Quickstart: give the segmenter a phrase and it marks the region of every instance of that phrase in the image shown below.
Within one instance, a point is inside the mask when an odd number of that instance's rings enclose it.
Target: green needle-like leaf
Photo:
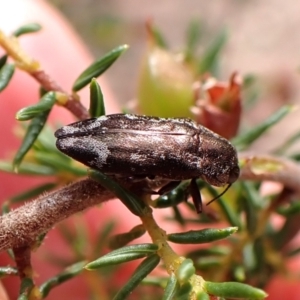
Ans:
[[[91,117],[98,117],[104,115],[105,115],[105,108],[104,103],[103,96],[100,85],[98,83],[95,78],[93,78],[90,85],[90,105],[89,112]]]
[[[16,268],[10,267],[0,267],[0,278],[5,276],[18,275],[18,270]]]
[[[56,174],[56,170],[52,168],[33,163],[23,162],[21,166],[18,169],[18,174],[31,175],[36,175],[47,176],[54,175]],[[4,161],[0,161],[0,170],[5,172],[14,173],[14,169],[11,162]]]
[[[113,299],[114,300],[123,300],[127,298],[127,297],[138,285],[159,263],[161,258],[157,255],[152,255],[144,260],[139,266],[133,274],[130,279],[127,283],[117,294]]]
[[[151,255],[153,255],[158,250],[158,246],[154,244],[140,244],[136,245],[132,245],[121,248],[113,251],[86,265],[85,268],[89,270],[97,269],[104,266],[118,264],[145,257]]]
[[[4,55],[0,57],[0,69],[5,65],[7,61],[8,55]]]
[[[200,292],[197,296],[197,300],[210,300],[210,296],[206,293],[204,292]],[[221,300],[220,298],[219,300]]]
[[[40,152],[36,151],[34,154],[36,160],[42,165],[52,167],[58,171],[68,172],[72,174],[80,177],[81,176],[86,176],[87,172],[86,168],[80,166],[76,164],[76,165],[72,163],[72,160],[67,157],[60,155],[60,153],[48,153]]]
[[[168,240],[175,243],[184,244],[194,244],[207,243],[225,238],[236,232],[237,232],[238,228],[236,227],[227,227],[229,228],[221,229],[217,229],[211,228],[194,231],[182,232],[184,233],[178,233],[168,234]]]
[[[187,43],[185,54],[186,59],[189,60],[192,58],[193,58],[196,48],[200,40],[201,34],[201,25],[199,21],[200,20],[195,20],[191,22],[190,23],[187,32],[187,40],[186,45]]]
[[[75,81],[73,85],[73,91],[78,91],[84,87],[88,84],[89,84],[92,79],[99,76],[107,70],[124,51],[128,49],[128,45],[122,45],[120,46],[115,48],[111,51],[92,64],[85,70],[83,71]]]
[[[173,272],[169,279],[165,288],[165,291],[162,300],[170,300],[174,299],[174,296],[178,288],[177,281],[177,279]]]
[[[91,169],[89,171],[89,176],[93,179],[101,183],[102,187],[103,186],[115,194],[130,211],[134,214],[138,216],[144,215],[143,214],[146,207],[146,206],[143,201],[140,200],[134,195],[130,192],[126,190],[108,176],[98,171]]]
[[[110,239],[109,244],[110,249],[116,249],[122,247],[126,245],[132,241],[140,237],[145,234],[146,231],[143,225],[137,225],[128,232],[120,234],[118,234],[114,236]]]
[[[218,257],[205,257],[201,258],[200,256],[195,262],[195,268],[196,266],[197,270],[208,271],[215,269],[216,270],[222,267],[223,261],[224,260]]]
[[[25,277],[21,282],[20,292],[18,298],[18,300],[29,300],[29,296],[31,292],[34,287],[34,283],[32,279],[30,278]]]
[[[201,59],[198,70],[198,74],[202,74],[206,72],[213,71],[214,68],[218,59],[220,52],[223,48],[227,40],[227,35],[225,31],[222,31],[216,38],[213,42],[208,48],[205,52]]]
[[[207,293],[212,295],[226,298],[243,299],[263,299],[267,297],[267,295],[263,290],[249,286],[250,285],[234,282],[230,282],[218,283],[210,282],[206,281],[204,284],[204,289],[205,289]]]
[[[81,261],[67,268],[61,273],[55,276],[44,283],[40,286],[40,291],[44,299],[46,297],[53,288],[63,283],[68,280],[72,279],[84,270],[83,268],[86,263],[86,261]]]
[[[152,37],[155,43],[155,45],[159,46],[160,48],[167,49],[168,47],[166,40],[161,31],[157,27],[152,24],[151,23],[149,27],[148,25],[148,29],[149,29],[151,33],[151,37]]]
[[[231,226],[236,226],[234,227],[242,228],[242,223],[240,219],[240,216],[233,210],[232,206],[227,203],[228,202],[224,200],[223,197],[219,197],[217,201],[218,204],[221,208],[227,220]],[[210,185],[206,185],[206,187],[212,195],[214,198],[218,196],[219,195],[217,191],[211,186]]]
[[[6,88],[6,87],[9,83],[14,73],[15,67],[15,65],[13,64],[5,64],[0,70],[0,92]]]
[[[36,140],[38,136],[42,130],[48,118],[48,116],[50,112],[50,110],[43,112],[38,116],[34,117],[31,121],[28,127],[24,138],[21,146],[15,156],[13,162],[13,167],[14,171],[17,171],[19,166],[21,163],[24,157],[30,149]]]
[[[53,92],[48,92],[48,93],[44,95],[36,105],[31,105],[33,106],[26,107],[18,111],[16,115],[16,119],[20,121],[24,121],[29,120],[39,115],[44,112],[48,112],[52,108],[55,103],[56,99],[55,93]]]
[[[191,259],[185,259],[181,264],[177,270],[176,273],[176,277],[180,283],[181,284],[185,283],[186,282],[194,275],[196,270],[195,269],[193,262]]]
[[[22,26],[13,32],[13,35],[17,37],[18,37],[24,34],[37,32],[38,31],[42,28],[40,24],[36,23],[30,23],[23,26]]]
[[[300,132],[297,132],[289,138],[287,139],[289,140],[284,141],[284,143],[279,147],[275,150],[273,152],[274,154],[279,155],[284,155],[285,152],[294,144],[300,139]]]
[[[189,300],[191,299],[190,294],[193,288],[190,282],[185,282],[184,284],[180,285],[180,286],[177,291],[175,300]]]
[[[109,237],[113,231],[116,225],[116,221],[112,221],[112,220],[102,225],[101,229],[98,231],[95,245],[93,246],[93,250],[94,256],[98,254],[103,252],[103,249],[107,246],[107,242]]]
[[[251,129],[247,132],[240,135],[232,140],[232,142],[236,147],[239,151],[246,149],[251,144],[265,132],[270,128],[277,123],[284,117],[295,109],[295,107],[291,105],[287,105],[282,107],[278,110],[271,116],[263,122],[254,128]]]

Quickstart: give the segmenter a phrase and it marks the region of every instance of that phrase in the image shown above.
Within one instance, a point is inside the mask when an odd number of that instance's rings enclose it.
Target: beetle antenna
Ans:
[[[212,203],[214,201],[218,199],[223,195],[225,194],[227,190],[231,187],[231,184],[229,184],[222,193],[218,195],[207,203],[206,205],[208,205]]]

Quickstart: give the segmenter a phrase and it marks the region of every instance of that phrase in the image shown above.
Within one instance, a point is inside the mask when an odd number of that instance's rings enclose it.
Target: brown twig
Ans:
[[[13,248],[14,257],[15,255],[15,260],[18,271],[18,276],[19,274],[20,279],[27,278],[32,278],[33,272],[32,273],[31,258],[31,248],[28,246],[23,246],[25,247]]]
[[[90,179],[86,179],[81,181],[71,184],[58,190],[40,197],[7,214],[0,217],[0,250],[5,250],[14,247],[20,247],[30,245],[35,242],[37,236],[48,231],[57,223],[82,210],[114,198],[113,193],[105,189],[98,183]],[[276,181],[281,183],[298,194],[300,194],[300,165],[292,161],[285,159],[268,155],[257,155],[242,153],[239,156],[242,164],[240,180],[267,180]],[[145,182],[132,183],[126,182],[121,182],[125,187],[131,190],[140,190],[146,187]]]
[[[90,118],[90,116],[87,110],[82,104],[79,100],[78,95],[74,94],[70,95],[56,82],[43,70],[40,70],[29,73],[29,74],[38,81],[45,90],[50,91],[55,91],[63,93],[67,95],[67,100],[64,104],[63,106],[71,112],[79,119],[82,120]]]
[[[241,170],[240,179],[244,180],[271,181],[278,182],[300,195],[300,164],[293,161],[285,158],[268,155],[245,153],[239,153],[239,160],[241,164]]]
[[[0,250],[12,248],[17,248],[30,245],[35,242],[37,236],[50,230],[55,224],[77,212],[81,211],[96,204],[106,201],[114,197],[112,193],[104,189],[101,185],[94,181],[89,179],[85,179],[74,183],[55,191],[40,197],[35,200],[24,205],[0,218]]]
[[[48,91],[54,91],[64,93],[67,97],[67,101],[62,105],[75,115],[78,119],[83,120],[89,118],[90,116],[87,110],[81,103],[77,95],[73,94],[71,95],[64,91],[60,85],[51,78],[41,67],[39,63],[28,55],[20,46],[17,38],[13,36],[7,36],[0,29],[0,45],[6,52],[10,57],[14,59],[16,66],[25,71],[39,82],[44,89]]]

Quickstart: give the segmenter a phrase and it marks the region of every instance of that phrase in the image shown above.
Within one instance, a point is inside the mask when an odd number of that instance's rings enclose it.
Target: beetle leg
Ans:
[[[197,179],[193,178],[190,183],[190,192],[195,208],[197,213],[201,213],[202,211],[202,201],[201,194],[197,185],[196,180]]]
[[[159,195],[163,195],[169,192],[178,186],[181,182],[182,181],[172,181],[168,183],[159,189],[158,192]]]

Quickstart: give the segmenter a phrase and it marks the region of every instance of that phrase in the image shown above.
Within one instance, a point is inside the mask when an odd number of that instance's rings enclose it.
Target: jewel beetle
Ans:
[[[191,194],[198,213],[202,210],[201,196],[194,180],[200,178],[213,186],[229,185],[222,194],[228,189],[230,185],[238,179],[240,170],[236,150],[229,141],[206,128],[189,119],[183,118],[162,118],[136,115],[132,114],[112,114],[76,122],[58,129],[55,133],[57,139],[56,146],[62,152],[87,166],[105,173],[120,176],[155,179],[157,177],[168,180],[172,183],[191,178]]]

